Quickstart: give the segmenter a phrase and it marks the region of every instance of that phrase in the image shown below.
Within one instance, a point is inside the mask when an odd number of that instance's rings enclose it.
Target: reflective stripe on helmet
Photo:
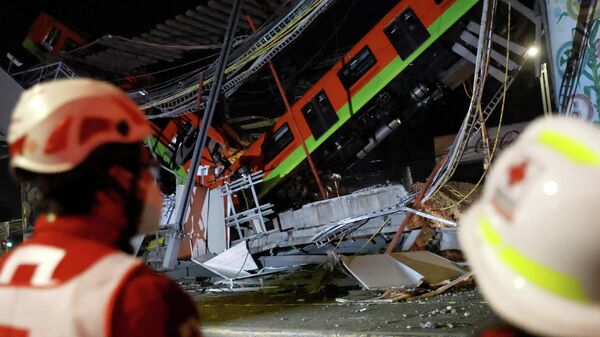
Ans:
[[[590,165],[600,165],[600,155],[580,142],[553,130],[544,130],[539,135],[538,139],[542,144],[546,145],[565,156],[571,160],[579,164]]]
[[[487,217],[481,216],[479,220],[479,228],[485,242],[494,249],[500,260],[516,273],[529,282],[534,284],[557,296],[580,302],[589,302],[590,298],[586,295],[585,291],[579,281],[574,277],[543,265],[527,257],[514,248],[505,243],[500,233],[495,230]]]

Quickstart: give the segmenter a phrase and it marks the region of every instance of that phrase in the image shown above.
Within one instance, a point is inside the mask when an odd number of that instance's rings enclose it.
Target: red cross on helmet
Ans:
[[[512,146],[503,152],[492,168],[480,200],[470,208],[460,221],[459,238],[482,291],[490,304],[503,318],[524,329],[546,336],[596,336],[600,330],[600,247],[598,243],[600,211],[600,189],[596,186],[600,181],[600,130],[597,126],[572,118],[555,116],[541,119],[532,123]]]

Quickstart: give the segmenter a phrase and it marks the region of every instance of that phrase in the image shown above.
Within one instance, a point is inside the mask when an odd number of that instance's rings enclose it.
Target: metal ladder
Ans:
[[[325,11],[332,2],[329,0],[325,0],[305,18],[302,21],[286,38],[278,43],[267,52],[260,56],[251,67],[227,82],[222,86],[226,96],[228,97],[234,93],[241,86],[245,80],[258,71],[265,65],[275,56],[302,34],[303,32],[314,20],[317,17],[324,11]]]
[[[454,142],[452,148],[455,148],[458,144],[462,144],[462,147],[456,149],[453,156],[449,157],[445,165],[439,172],[427,194],[425,200],[431,197],[435,191],[437,191],[447,177],[452,176],[457,168],[463,153],[471,136],[477,133],[481,129],[481,124],[475,113],[473,116],[466,116],[459,132],[463,135],[460,139],[457,137]],[[501,85],[492,97],[482,112],[484,122],[488,120],[489,117],[501,101],[504,93],[504,85]],[[506,92],[509,89],[522,68],[525,59],[510,73],[506,81]]]

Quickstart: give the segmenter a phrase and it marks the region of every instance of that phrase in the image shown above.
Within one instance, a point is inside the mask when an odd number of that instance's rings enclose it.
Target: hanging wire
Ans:
[[[485,77],[486,77],[490,59],[491,43],[493,33],[492,24],[497,0],[491,0],[491,8],[488,1],[484,1],[482,11],[482,19],[481,30],[486,29],[486,32],[481,33],[476,62],[476,66],[473,87],[473,93],[467,114],[456,138],[457,143],[453,145],[449,158],[446,162],[443,168],[439,170],[424,200],[425,201],[434,196],[450,179],[453,175],[463,154],[469,139],[474,133],[476,121],[475,121],[478,104],[480,103]],[[481,62],[482,58],[485,61]]]
[[[498,141],[500,135],[505,107],[506,94],[508,88],[507,84],[508,80],[508,69],[510,39],[511,17],[511,1],[508,1],[507,6],[508,4],[507,35],[506,58],[505,65],[504,84],[502,100],[498,126],[497,131],[492,150],[490,157],[490,164],[494,157],[496,152]],[[461,204],[470,197],[483,181],[489,170],[489,166],[484,169],[484,171],[479,180],[468,193],[455,203],[449,206],[437,210],[440,211],[444,211],[452,208],[457,206]]]
[[[290,34],[301,24],[303,19],[313,12],[313,10],[322,8],[322,4],[329,5],[331,1],[325,0],[318,0],[313,3],[298,16],[288,24],[285,28],[280,31],[267,43],[258,47],[258,48],[247,55],[243,55],[226,68],[226,74],[230,75],[237,70],[240,69],[254,59],[265,53]],[[147,108],[171,102],[198,89],[198,83],[194,83],[187,87],[169,92],[165,93],[167,97],[158,98],[142,104],[142,108]],[[212,76],[204,81],[203,85],[208,85],[212,83]],[[187,101],[181,104],[187,104]]]
[[[161,73],[167,72],[178,69],[183,67],[201,62],[214,57],[218,55],[218,53],[213,53],[209,55],[195,60],[174,66],[142,74],[138,75],[133,75],[126,77],[118,78],[117,81],[120,80],[124,80],[130,78],[135,78],[146,77],[154,75]]]

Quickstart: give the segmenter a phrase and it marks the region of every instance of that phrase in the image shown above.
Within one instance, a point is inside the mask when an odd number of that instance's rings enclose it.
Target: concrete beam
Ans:
[[[186,13],[187,17],[196,21],[198,25],[202,27],[206,30],[214,34],[223,36],[226,30],[226,27],[219,25],[218,21],[192,10],[188,10]]]
[[[190,41],[195,44],[203,44],[210,43],[207,38],[197,35],[193,35],[179,29],[162,24],[157,24],[156,29],[165,33],[169,34],[174,37],[179,37],[184,39]]]
[[[165,22],[166,26],[170,26],[196,36],[206,37],[209,33],[205,30],[199,27],[190,25],[180,20],[174,20],[170,19]]]
[[[125,52],[132,54],[143,56],[149,56],[147,55],[152,52],[146,48],[140,47],[137,44],[124,42],[122,43],[116,42],[110,39],[103,39],[98,39],[97,43],[101,45],[106,46],[107,48]],[[157,59],[162,59],[162,56],[155,54],[157,55],[151,56]]]
[[[198,21],[188,16],[182,15],[177,15],[176,20],[185,24],[196,28],[203,31],[204,33],[204,37],[205,37],[211,41],[211,43],[216,43],[223,34],[218,35],[213,32],[206,29],[206,24]]]
[[[251,3],[247,1],[245,1],[242,6],[242,13],[246,15],[251,15],[255,20],[260,19],[258,18],[263,19],[262,21],[267,18],[271,16],[271,14],[265,11],[256,5]],[[233,0],[221,0],[221,2],[223,2],[231,6],[233,5]]]
[[[197,45],[198,43],[194,41],[177,36],[157,29],[153,29],[148,33],[151,35],[155,36],[164,40],[168,42],[165,43],[172,44],[193,45]],[[141,35],[144,36],[144,34]]]
[[[180,42],[173,39],[172,37],[168,38],[159,37],[148,33],[143,33],[142,36],[144,41],[148,41],[154,43],[168,45],[179,45],[190,46],[189,42],[181,43]],[[178,58],[182,57],[180,55],[176,57]],[[193,45],[197,45],[195,42]],[[178,49],[172,48],[176,50]],[[181,50],[180,53],[181,55]]]
[[[128,60],[132,62],[138,62],[144,64],[156,63],[158,60],[154,58],[148,56],[144,56],[132,54],[131,53],[115,49],[108,49],[104,52],[106,53],[115,57],[115,58]]]
[[[141,44],[131,43],[120,41],[99,41],[99,43],[108,47],[119,50],[144,56],[150,55],[154,58],[164,61],[172,62],[176,59],[180,57],[179,53],[168,53],[164,51],[158,47],[145,47]]]
[[[216,20],[217,24],[220,26],[226,27],[229,17],[221,11],[205,6],[201,5],[195,7],[197,11],[203,15]],[[244,17],[240,17],[238,23],[238,27],[246,30],[250,29],[249,25],[246,21]]]
[[[91,55],[83,59],[83,62],[94,67],[107,71],[118,73],[128,72],[134,69],[139,66],[125,62],[118,64],[107,60],[107,58],[102,51],[102,53],[96,54]]]

